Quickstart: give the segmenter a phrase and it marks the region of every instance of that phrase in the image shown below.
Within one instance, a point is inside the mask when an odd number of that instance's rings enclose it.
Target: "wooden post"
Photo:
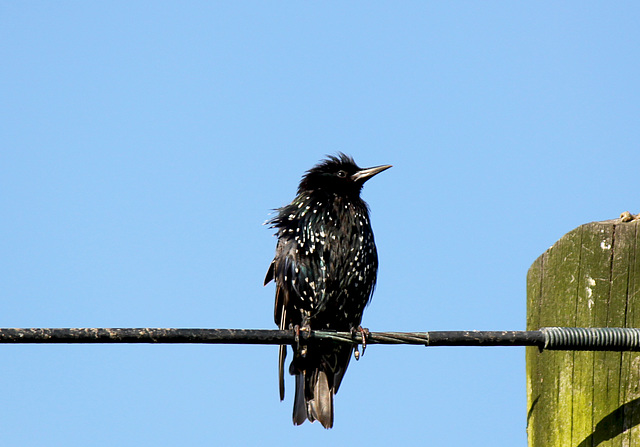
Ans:
[[[526,349],[528,409],[527,420],[528,446],[535,447],[640,446],[640,353],[561,351],[540,351],[532,346]],[[533,263],[527,276],[527,330],[553,326],[584,327],[640,327],[640,250],[640,221],[626,222],[615,220],[585,224],[565,235]]]

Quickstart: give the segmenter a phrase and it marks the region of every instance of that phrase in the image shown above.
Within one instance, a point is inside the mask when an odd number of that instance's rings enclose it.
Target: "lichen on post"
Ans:
[[[640,353],[627,352],[543,351],[530,346],[526,351],[528,408],[527,421],[529,447],[554,446],[640,446]],[[553,326],[582,327],[640,327],[640,256],[636,256],[639,237],[639,221],[624,222],[622,218],[582,225],[564,236],[535,261],[528,272],[527,283],[527,330]]]

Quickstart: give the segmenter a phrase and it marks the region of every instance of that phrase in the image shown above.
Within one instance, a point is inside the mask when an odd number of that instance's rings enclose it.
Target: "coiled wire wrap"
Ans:
[[[544,349],[555,350],[584,350],[635,351],[640,350],[640,329],[636,328],[585,328],[563,327],[546,327],[539,330],[544,334]]]

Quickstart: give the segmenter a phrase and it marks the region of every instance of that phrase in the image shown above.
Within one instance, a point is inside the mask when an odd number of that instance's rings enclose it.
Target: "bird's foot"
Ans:
[[[293,326],[294,336],[294,340],[297,345],[299,344],[300,328],[300,326],[296,324],[296,325]]]
[[[295,352],[299,352],[301,351],[300,342],[300,330],[301,330],[300,326],[296,324],[292,328],[293,332],[294,332]]]
[[[632,214],[628,211],[624,211],[626,212],[621,213],[620,218],[622,222],[629,222],[633,221],[640,220],[640,213],[635,215]]]
[[[354,335],[359,332],[361,334],[362,342],[361,341],[362,347],[362,352],[361,354],[357,344],[355,348],[354,355],[356,360],[359,360],[362,355],[363,357],[366,349],[367,342],[367,338],[370,332],[367,328],[363,328],[362,326],[358,326],[358,328],[352,330],[352,334]]]
[[[301,331],[310,333],[311,329],[308,324],[304,324],[301,326],[296,324],[291,328],[294,332],[294,339],[296,347],[296,352],[298,352],[301,356],[305,356],[307,352],[307,346],[300,346],[300,333]]]

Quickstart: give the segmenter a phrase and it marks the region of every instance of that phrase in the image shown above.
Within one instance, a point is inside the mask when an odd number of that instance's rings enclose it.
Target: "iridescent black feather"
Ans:
[[[276,289],[274,320],[281,330],[297,327],[324,330],[351,331],[359,328],[364,309],[370,300],[375,286],[378,262],[373,233],[370,225],[368,205],[359,197],[364,181],[390,167],[388,165],[365,169],[359,168],[351,157],[341,153],[329,157],[308,171],[300,182],[297,197],[288,205],[278,210],[278,215],[268,222],[279,231],[276,253],[265,278],[265,284],[275,279]],[[290,373],[296,376],[296,391],[293,416],[294,424],[298,425],[307,420],[319,420],[326,429],[333,426],[333,396],[338,390],[353,351],[351,346],[331,344],[309,344],[296,350],[289,368]],[[284,363],[287,346],[281,346],[279,360],[280,398],[284,399]]]

